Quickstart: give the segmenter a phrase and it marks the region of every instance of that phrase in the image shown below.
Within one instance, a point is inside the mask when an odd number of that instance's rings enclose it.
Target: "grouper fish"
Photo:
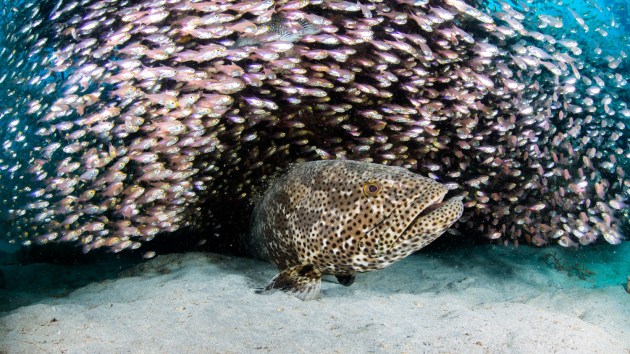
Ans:
[[[295,164],[286,174],[274,181],[254,208],[249,243],[250,250],[254,255],[272,262],[281,271],[267,286],[257,291],[264,294],[278,288],[303,300],[313,299],[319,294],[322,274],[335,275],[339,283],[348,286],[354,282],[355,274],[381,269],[417,251],[433,241],[448,229],[463,213],[462,197],[456,197],[443,202],[448,189],[431,179],[417,175],[403,168],[346,160],[327,160]]]

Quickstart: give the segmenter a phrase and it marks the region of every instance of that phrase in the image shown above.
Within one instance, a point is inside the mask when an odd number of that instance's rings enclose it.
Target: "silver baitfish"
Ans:
[[[462,197],[456,197],[443,201],[448,190],[441,184],[431,179],[414,174],[403,168],[356,161],[336,160],[301,163],[292,167],[287,174],[275,180],[255,208],[252,218],[252,234],[249,243],[253,252],[276,265],[281,271],[261,292],[279,289],[295,295],[304,301],[315,298],[319,292],[322,274],[333,274],[344,285],[352,285],[356,273],[366,272],[381,269],[405,257],[429,244],[447,230],[463,213]]]

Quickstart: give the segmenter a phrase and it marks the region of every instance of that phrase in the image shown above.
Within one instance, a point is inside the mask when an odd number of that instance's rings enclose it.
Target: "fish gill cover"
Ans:
[[[353,159],[403,167],[438,180],[465,197],[465,214],[454,227],[460,232],[498,242],[573,247],[599,242],[620,243],[628,229],[628,97],[628,3],[587,1],[466,2],[462,0],[324,1],[69,0],[22,2],[3,0],[0,19],[0,129],[3,138],[0,150],[0,215],[4,228],[1,238],[29,245],[63,241],[79,245],[85,252],[103,247],[116,251],[137,248],[157,235],[182,229],[199,230],[233,239],[222,216],[234,205],[248,207],[269,178],[292,162],[322,159]]]

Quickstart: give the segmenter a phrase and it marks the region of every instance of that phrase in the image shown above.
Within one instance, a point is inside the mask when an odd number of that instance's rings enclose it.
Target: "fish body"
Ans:
[[[343,286],[352,284],[355,274],[381,269],[428,245],[461,217],[463,206],[460,196],[443,202],[448,189],[434,180],[414,174],[403,168],[346,160],[329,160],[297,164],[292,167],[287,174],[275,180],[255,207],[252,217],[252,233],[248,243],[251,250],[254,254],[275,264],[281,272],[261,292],[268,292],[276,288],[291,293],[304,300],[313,299],[318,295],[322,274],[334,274]]]

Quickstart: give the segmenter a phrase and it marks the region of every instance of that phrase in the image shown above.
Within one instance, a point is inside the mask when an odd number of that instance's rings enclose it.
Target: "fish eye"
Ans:
[[[376,196],[380,193],[382,189],[382,185],[379,182],[375,181],[368,181],[363,184],[363,193],[368,197],[372,197]]]

